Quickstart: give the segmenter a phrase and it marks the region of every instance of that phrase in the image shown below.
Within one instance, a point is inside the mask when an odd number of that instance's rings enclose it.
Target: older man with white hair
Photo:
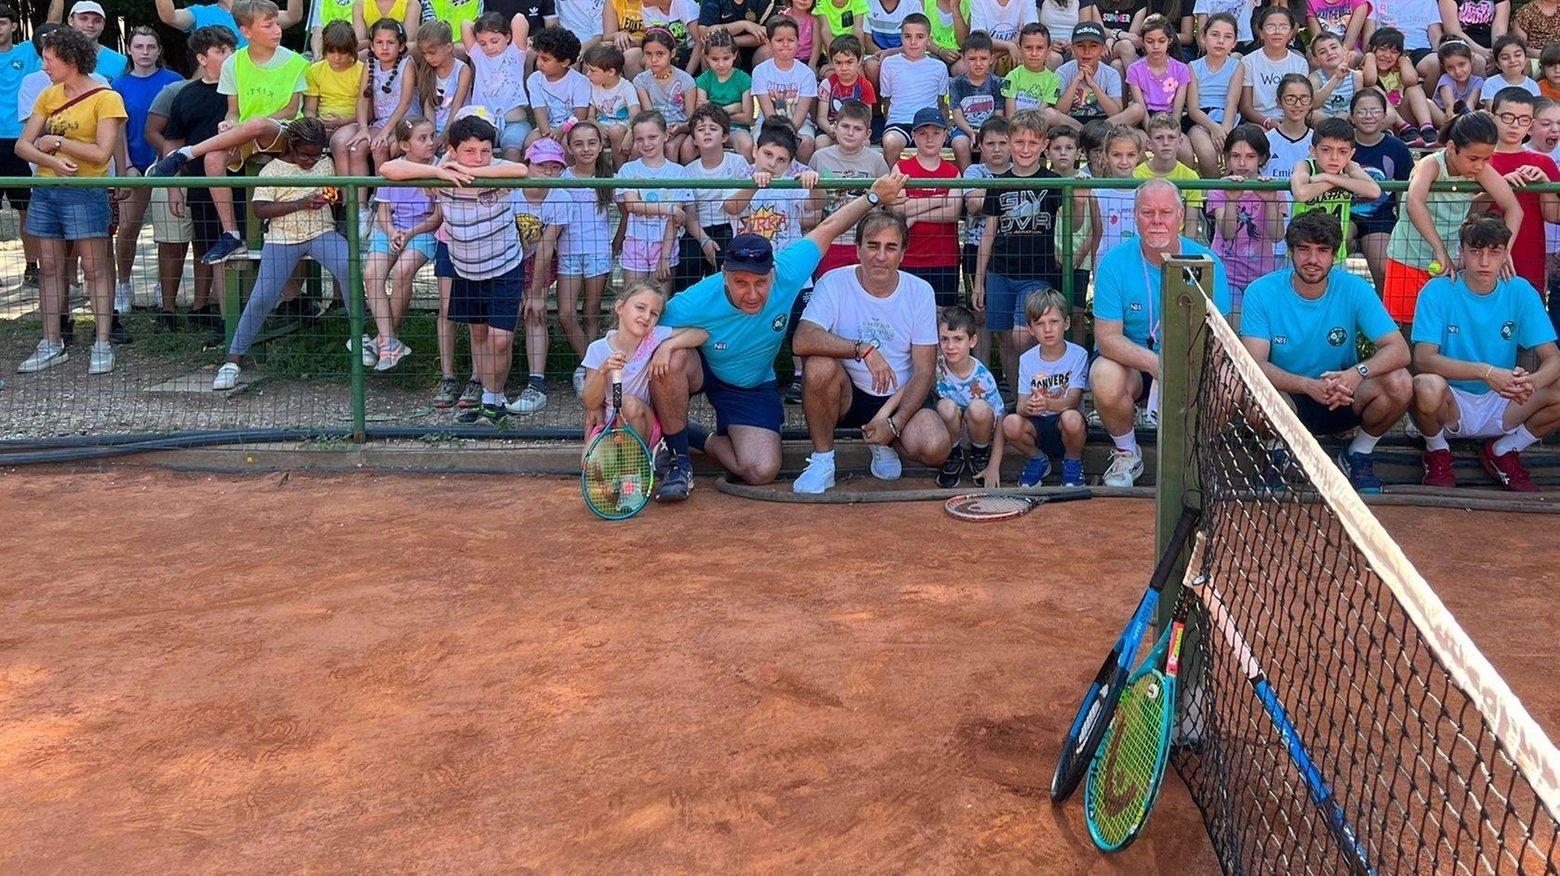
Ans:
[[[1157,417],[1157,397],[1152,384],[1161,374],[1158,344],[1163,310],[1161,269],[1164,259],[1173,255],[1202,255],[1210,257],[1215,265],[1211,283],[1204,283],[1217,308],[1227,315],[1232,303],[1224,267],[1218,256],[1204,246],[1181,235],[1186,210],[1179,190],[1167,179],[1149,179],[1136,189],[1134,208],[1136,235],[1104,254],[1096,268],[1093,310],[1096,350],[1089,377],[1098,416],[1114,443],[1112,458],[1102,481],[1107,486],[1132,486],[1145,468],[1134,430],[1137,406],[1145,403],[1151,416]]]

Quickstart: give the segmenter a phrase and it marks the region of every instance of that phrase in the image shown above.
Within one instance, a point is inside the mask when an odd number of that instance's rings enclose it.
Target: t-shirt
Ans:
[[[934,346],[938,343],[935,296],[930,283],[900,270],[898,286],[888,296],[880,298],[866,292],[860,284],[855,265],[830,270],[819,278],[801,318],[841,337],[873,345],[891,368],[896,378],[896,389],[907,384],[913,373],[912,346]],[[841,363],[856,388],[876,396],[871,373],[865,362],[845,358]]]
[[[472,187],[468,188],[442,188],[435,190],[442,211],[443,229],[447,235],[450,258],[458,276],[470,280],[483,280],[498,277],[521,265],[523,252],[517,228],[509,189]],[[501,166],[507,163],[504,159],[494,158],[491,165]]]
[[[1546,14],[1538,3],[1529,3],[1524,5],[1512,18],[1512,23],[1526,35],[1529,46],[1540,47],[1556,42],[1560,42],[1560,13],[1552,15]]]
[[[1479,100],[1492,102],[1499,91],[1511,87],[1519,87],[1536,97],[1540,95],[1540,90],[1538,85],[1532,78],[1524,77],[1520,83],[1513,84],[1508,82],[1500,74],[1484,80]]]
[[[1144,180],[1155,178],[1163,178],[1173,180],[1197,180],[1202,178],[1199,173],[1178,161],[1169,173],[1160,174],[1153,170],[1149,162],[1140,163],[1134,170],[1134,178]],[[1199,190],[1189,189],[1182,192],[1188,210],[1202,210],[1206,197],[1205,193]]]
[[[319,99],[317,111],[321,119],[355,119],[358,101],[361,95],[362,78],[364,62],[356,61],[343,71],[335,71],[327,59],[308,65],[305,76],[306,85],[305,96]]]
[[[32,42],[28,41],[13,46],[9,51],[0,54],[0,94],[19,94],[22,79],[29,74],[41,71],[41,60]],[[8,111],[13,106],[6,101],[5,111],[0,111],[0,139],[16,139],[20,137],[28,116],[17,106],[15,112]]]
[[[554,0],[483,0],[483,12],[498,12],[505,22],[510,22],[516,14],[524,15],[527,20],[529,34],[534,35],[547,24],[547,19],[557,17],[557,9]],[[429,8],[424,5],[424,21]],[[596,26],[600,26],[599,14]]]
[[[1436,90],[1433,98],[1436,105],[1443,109],[1447,109],[1459,102],[1472,105],[1477,103],[1481,98],[1486,80],[1480,76],[1470,76],[1465,86],[1460,88],[1456,82],[1447,74],[1442,74],[1436,84]],[[1442,98],[1441,89],[1450,87],[1452,91],[1452,104],[1448,105]]]
[[[1227,12],[1234,16],[1237,23],[1237,37],[1239,42],[1246,43],[1253,39],[1251,16],[1257,7],[1257,0],[1195,0],[1193,11],[1194,15],[1210,15],[1220,12]]]
[[[970,31],[984,30],[994,39],[1017,43],[1019,33],[1024,25],[1038,21],[1037,3],[1021,0],[1008,0],[1004,3],[994,0],[972,0],[970,10]]]
[[[995,379],[989,369],[977,359],[970,357],[971,371],[966,377],[960,377],[951,370],[943,357],[939,354],[934,388],[937,398],[953,401],[961,411],[966,411],[975,400],[984,401],[992,407],[995,416],[1000,417],[1005,413],[1005,406]]]
[[[1123,323],[1123,337],[1142,347],[1156,351],[1163,309],[1161,267],[1148,264],[1139,241],[1130,239],[1101,256],[1096,268],[1093,312],[1095,319]],[[1211,290],[1215,307],[1223,314],[1229,314],[1232,306],[1228,280],[1222,260],[1210,250],[1196,242],[1181,236],[1177,253],[1212,256],[1215,267]],[[1251,290],[1248,286],[1247,299],[1249,303]]]
[[[959,109],[968,127],[977,133],[984,122],[1004,108],[1003,89],[1006,81],[1001,77],[989,73],[979,85],[971,82],[967,74],[954,78],[949,84],[949,95],[950,107]]]
[[[749,0],[742,2],[735,0],[702,0],[700,5],[699,24],[706,27],[713,25],[745,21],[761,24],[779,11],[779,4],[773,0]]]
[[[645,28],[649,29],[659,27],[670,32],[678,46],[678,54],[690,50],[694,41],[691,26],[698,20],[699,12],[698,5],[691,0],[670,0],[669,7],[666,11],[647,5],[641,7]]]
[[[884,0],[867,0],[868,11],[863,28],[881,47],[894,48],[899,46],[901,23],[910,14],[924,12],[923,5],[912,0],[899,0],[893,10],[887,9]],[[887,36],[889,45],[885,45],[877,39],[882,36]]]
[[[1493,28],[1498,9],[1503,6],[1509,8],[1509,0],[1456,0],[1457,18],[1464,33],[1477,44],[1485,48],[1490,48],[1492,44]]]
[[[236,39],[238,49],[244,48],[249,44],[238,26],[230,10],[224,8],[218,4],[194,4],[186,7],[193,20],[188,32],[209,26],[220,26],[228,28]],[[347,20],[350,22],[350,15]]]
[[[99,45],[97,49],[97,59],[96,72],[112,82],[125,74],[129,68],[129,62],[127,57],[121,53],[108,47]]]
[[[323,187],[316,185],[292,185],[287,182],[288,178],[307,177],[329,177],[335,175],[331,157],[322,157],[307,173],[297,165],[280,159],[269,162],[257,174],[270,184],[255,187],[251,198],[253,202],[284,202],[311,198],[321,193]],[[297,210],[268,220],[266,239],[268,243],[293,244],[306,242],[336,229],[330,205],[323,205],[318,208]]]
[[[1072,84],[1073,100],[1069,113],[1072,117],[1088,119],[1105,117],[1100,107],[1094,90],[1086,86],[1079,74],[1079,64],[1074,60],[1069,60],[1056,71],[1062,90]],[[1097,85],[1107,96],[1119,101],[1123,93],[1123,82],[1120,74],[1112,65],[1101,63],[1096,66],[1093,76]],[[1058,90],[1058,102],[1061,96]]]
[[[693,327],[705,329],[711,335],[700,348],[703,358],[718,379],[733,386],[752,388],[774,381],[773,363],[786,336],[786,330],[793,305],[821,260],[823,254],[810,239],[804,238],[799,243],[776,254],[775,278],[764,306],[757,314],[748,315],[732,304],[726,291],[724,275],[718,273],[707,277],[669,300],[663,312],[661,324],[676,328]]]
[[[178,94],[191,82],[181,78],[163,87],[157,94],[148,110],[148,114],[160,116],[166,119],[170,116],[172,105]]]
[[[795,243],[802,238],[801,220],[810,192],[803,189],[781,189],[765,187],[756,190],[742,215],[732,222],[733,232],[739,234],[746,233],[759,235],[770,240],[773,248],[777,252]],[[790,173],[781,178],[793,178]]]
[[[836,74],[832,73],[819,83],[818,94],[819,104],[815,106],[814,115],[817,116],[819,106],[825,109],[828,121],[832,124],[838,121],[839,108],[848,100],[858,100],[873,109],[877,103],[877,94],[870,81],[863,76],[858,75],[855,81],[847,85],[840,82]]]
[[[1208,208],[1213,229],[1212,249],[1223,261],[1232,290],[1243,290],[1254,280],[1277,269],[1278,261],[1274,252],[1274,241],[1268,238],[1268,210],[1281,210],[1280,203],[1266,201],[1251,191],[1216,189],[1207,192]],[[1233,200],[1236,206],[1238,227],[1234,237],[1225,238],[1220,230],[1218,213]]]
[[[1541,196],[1525,187],[1514,187],[1513,191],[1523,212],[1523,217],[1510,249],[1516,273],[1536,288],[1546,288],[1546,253]],[[1537,167],[1551,183],[1560,181],[1560,169],[1550,157],[1524,148],[1517,152],[1502,152],[1498,150],[1490,156],[1489,163],[1498,173],[1505,175],[1524,167]],[[1491,205],[1490,212],[1501,213],[1498,207]]]
[[[1412,333],[1414,343],[1438,344],[1440,354],[1452,359],[1508,369],[1515,367],[1519,349],[1531,349],[1556,340],[1556,333],[1537,290],[1522,277],[1497,281],[1494,289],[1486,295],[1475,294],[1460,277],[1455,281],[1437,276],[1423,287],[1417,303]],[[1453,380],[1450,385],[1478,396],[1493,391],[1481,380]]]
[[[705,94],[707,100],[723,107],[746,103],[744,96],[748,94],[752,87],[752,80],[748,73],[739,69],[734,69],[728,79],[721,83],[712,69],[705,69],[696,80],[696,84]]]
[[[168,122],[164,130],[164,138],[171,141],[182,141],[187,144],[198,143],[216,135],[218,126],[226,117],[228,99],[218,91],[219,84],[196,80],[184,87],[174,99],[168,115]],[[189,175],[204,175],[203,169]]]
[[[1056,258],[1055,236],[1062,206],[1061,190],[1052,189],[993,189],[987,191],[983,204],[983,216],[999,218],[987,270],[1010,279],[1043,279],[1059,287],[1060,273]],[[1042,168],[1024,178],[1011,169],[995,178],[1000,179],[1055,179],[1058,175],[1047,169]]]
[[[1346,35],[1350,19],[1356,10],[1362,7],[1367,8],[1367,14],[1372,4],[1368,0],[1308,0],[1307,7],[1308,15],[1315,17],[1322,30],[1342,38]]]
[[[565,225],[572,215],[574,201],[577,193],[561,189],[539,190],[538,189],[510,189],[510,202],[524,258],[529,259],[534,255],[547,227]],[[539,201],[534,201],[526,195],[544,191],[546,195]]]
[[[1063,400],[1071,390],[1085,391],[1088,387],[1089,354],[1084,348],[1072,342],[1064,341],[1064,350],[1060,356],[1051,360],[1045,359],[1039,344],[1020,354],[1018,365],[1018,380],[1015,386],[1015,393],[1019,396],[1029,396],[1039,393],[1053,400]],[[1049,411],[1041,416],[1060,416],[1060,411]]]
[[[432,209],[432,200],[424,190],[411,187],[383,186],[376,189],[374,199],[377,203],[389,205],[391,209],[391,226],[399,231],[407,231],[427,219]]]
[[[558,25],[574,33],[583,43],[602,35],[604,0],[563,0],[556,4]],[[531,30],[532,35],[537,31]]]
[[[502,123],[511,110],[531,104],[526,90],[525,67],[526,52],[512,43],[495,57],[489,57],[479,48],[469,53],[468,62],[472,65],[474,75],[469,104],[487,107],[496,121]],[[585,99],[588,103],[588,79]]]
[[[565,202],[569,215],[559,239],[558,250],[560,256],[572,257],[590,253],[601,253],[602,241],[611,239],[608,208],[601,205],[597,189],[564,189],[572,198]],[[579,178],[570,170],[566,169],[561,178],[570,179]],[[609,198],[615,195],[609,191]]]
[[[590,94],[589,114],[602,124],[616,124],[626,126],[640,105],[637,91],[633,83],[620,77],[617,84],[609,89],[592,84]]]
[[[1128,84],[1137,86],[1141,90],[1148,112],[1168,112],[1172,109],[1177,92],[1191,83],[1191,70],[1186,64],[1174,58],[1167,58],[1167,67],[1163,73],[1156,73],[1151,69],[1147,58],[1142,58],[1129,65],[1126,77]]]
[[[688,173],[682,165],[667,161],[658,167],[650,167],[641,159],[635,159],[624,164],[616,175],[618,179],[678,180],[687,179]],[[626,239],[656,243],[662,241],[668,217],[656,217],[627,213]],[[641,201],[649,203],[674,203],[680,205],[693,200],[692,191],[682,188],[666,189],[636,188],[632,190]]]
[[[793,61],[789,70],[781,70],[773,58],[759,64],[752,73],[751,87],[754,97],[767,96],[773,101],[774,112],[780,116],[790,116],[800,99],[815,99],[819,92],[818,81],[812,70],[799,62]],[[760,126],[765,118],[761,106],[755,115]]]
[[[1237,59],[1227,58],[1218,71],[1211,70],[1208,57],[1204,56],[1193,60],[1189,66],[1192,75],[1198,86],[1198,106],[1215,122],[1223,125],[1230,97],[1229,90],[1234,74],[1240,63]]]
[[[1339,246],[1338,257],[1341,263],[1347,256],[1347,243],[1350,238],[1350,229],[1351,209],[1354,198],[1353,193],[1341,187],[1335,187],[1308,201],[1292,201],[1291,220],[1311,211],[1320,211],[1329,213],[1339,219],[1343,235],[1343,239]],[[1313,177],[1321,171],[1315,159],[1306,159],[1305,164]]]
[[[883,61],[880,70],[880,96],[890,99],[887,124],[910,125],[916,111],[922,108],[940,106],[949,84],[948,68],[941,59],[927,55],[917,61],[912,61],[903,52],[889,56]]]
[[[56,135],[83,145],[97,143],[98,123],[105,119],[125,119],[127,115],[122,97],[112,89],[104,87],[61,111],[71,100],[65,93],[64,85],[56,84],[45,89],[38,97],[32,114],[48,117],[41,133],[45,135]],[[108,175],[109,162],[92,163],[78,157],[73,159],[78,167],[75,177],[103,177]],[[34,175],[41,177],[59,176],[52,167],[40,165]]]
[[[669,125],[679,125],[688,121],[686,98],[697,88],[694,78],[681,68],[671,67],[670,78],[664,82],[656,78],[653,72],[645,69],[633,79],[634,86],[645,91],[649,99],[650,107],[661,112]],[[583,80],[584,76],[574,73]]]
[[[876,179],[888,174],[888,167],[880,150],[865,146],[853,155],[846,155],[838,144],[816,151],[811,163],[822,179]],[[825,199],[824,216],[830,215],[864,193],[862,189],[823,189]],[[834,241],[833,246],[855,246],[854,228],[850,228],[840,234]]]
[[[1405,49],[1410,50],[1433,48],[1430,42],[1429,26],[1440,24],[1440,15],[1437,4],[1420,0],[1372,0],[1373,11],[1372,16],[1378,28],[1391,26],[1403,33]]]
[[[698,188],[692,190],[695,203],[697,221],[701,227],[708,228],[730,224],[731,218],[724,210],[724,201],[737,191],[730,189]],[[721,152],[721,160],[714,169],[705,168],[700,157],[684,165],[689,179],[739,179],[751,177],[752,167],[741,156],[729,151]]]
[[[286,107],[292,100],[294,95],[307,91],[306,74],[308,62],[299,55],[283,47],[278,47],[271,58],[263,63],[256,63],[250,55],[250,49],[239,50],[225,61],[219,76],[218,91],[223,95],[238,96],[239,121],[274,115]]]
[[[917,221],[910,229],[908,241],[902,264],[902,268],[956,267],[959,263],[960,255],[957,220],[949,222]],[[926,169],[914,154],[899,161],[897,169],[913,179],[936,179],[957,180],[960,174],[956,164],[940,159],[935,169]],[[962,189],[925,189],[907,188],[906,195],[910,198],[936,199],[938,203],[954,202],[962,199]]]
[[[1039,71],[1032,71],[1022,65],[1010,71],[1005,78],[1002,93],[1003,97],[1014,99],[1016,110],[1039,109],[1056,104],[1063,83],[1057,73],[1043,68]]]
[[[655,351],[661,343],[673,335],[675,330],[662,325],[656,325],[641,341],[621,371],[623,397],[638,398],[647,405],[652,404],[648,366]],[[582,361],[583,368],[598,371],[615,351],[611,342],[620,332],[616,329],[610,329],[603,338],[593,341],[588,347]],[[607,392],[605,400],[608,423],[614,418],[616,413],[612,405],[612,392]]]
[[[1357,143],[1354,159],[1368,175],[1379,183],[1389,180],[1406,181],[1410,178],[1413,166],[1413,155],[1402,141],[1390,135],[1385,135],[1378,143],[1368,146]],[[1378,198],[1369,202],[1356,202],[1352,208],[1355,219],[1363,223],[1374,224],[1395,222],[1398,215],[1398,192],[1384,190]],[[1362,233],[1378,233],[1386,229],[1377,227],[1369,229],[1362,229]]]
[[[610,4],[615,14],[617,29],[627,34],[634,39],[641,39],[646,28],[643,13],[641,0],[610,0]]]
[[[978,247],[982,238],[986,222],[983,211],[984,203],[983,199],[981,213],[968,216],[964,224],[965,232],[964,245]],[[965,169],[962,175],[965,179],[978,180],[992,179],[995,175],[984,163],[975,162]],[[986,190],[976,186],[972,186],[965,189],[966,195],[976,191],[981,191],[984,199]]]
[[[1308,129],[1299,140],[1292,140],[1280,129],[1276,128],[1267,132],[1270,151],[1270,157],[1263,170],[1263,175],[1273,179],[1284,180],[1290,179],[1296,166],[1310,157],[1313,133]]]
[[[1099,189],[1093,193],[1100,212],[1102,234],[1095,253],[1102,256],[1123,243],[1136,237],[1135,212],[1135,191],[1122,189]]]
[[[126,135],[130,163],[140,171],[150,166],[158,157],[153,148],[145,139],[146,120],[151,106],[161,89],[175,82],[182,81],[182,77],[170,70],[160,68],[148,76],[125,75],[114,81],[112,88],[122,96],[127,114]]]
[[[586,76],[570,68],[556,81],[549,80],[539,71],[532,72],[526,81],[529,104],[533,109],[544,109],[550,127],[558,128],[577,116],[577,111],[589,107],[591,97],[591,83]]]
[[[1373,340],[1398,330],[1369,281],[1336,267],[1330,272],[1325,293],[1315,301],[1303,297],[1293,288],[1293,268],[1270,274],[1248,285],[1243,306],[1240,335],[1269,341],[1269,361],[1280,370],[1309,379],[1317,379],[1324,373],[1342,371],[1359,363],[1356,335],[1360,333]]]
[[[1258,50],[1241,57],[1244,73],[1244,87],[1252,88],[1252,107],[1261,117],[1278,119],[1283,115],[1278,100],[1277,90],[1282,79],[1286,74],[1295,73],[1305,75],[1309,73],[1309,65],[1301,55],[1288,50],[1284,57],[1276,61],[1268,58],[1264,51]]]
[[[831,40],[835,37],[852,33],[857,21],[864,22],[869,11],[866,0],[847,0],[843,7],[830,0],[818,0],[814,7],[815,13],[824,17],[829,32],[821,35],[825,53]]]

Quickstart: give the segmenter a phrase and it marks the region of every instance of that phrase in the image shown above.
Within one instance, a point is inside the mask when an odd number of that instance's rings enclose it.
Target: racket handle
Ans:
[[[614,370],[611,374],[613,407],[614,412],[621,413],[622,403],[622,370]]]

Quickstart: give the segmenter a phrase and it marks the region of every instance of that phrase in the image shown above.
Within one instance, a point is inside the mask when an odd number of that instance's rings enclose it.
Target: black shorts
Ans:
[[[733,231],[728,223],[703,228],[705,234],[716,241],[719,248],[716,267],[711,267],[705,256],[705,247],[690,234],[685,234],[680,240],[680,259],[678,265],[673,268],[673,287],[670,291],[673,295],[690,287],[699,281],[718,272],[727,246],[733,236]]]
[[[753,427],[779,433],[784,422],[784,408],[776,382],[771,379],[753,387],[740,387],[724,382],[715,375],[701,353],[700,358],[703,380],[701,391],[709,401],[716,414],[716,434],[725,435],[732,426]]]
[[[926,281],[933,289],[936,307],[943,308],[954,306],[959,303],[959,266],[907,268],[906,271]]]
[[[15,148],[17,139],[0,139],[0,177],[33,177],[32,168],[27,162],[16,155]],[[25,187],[0,187],[0,196],[7,200],[16,211],[24,212],[28,209],[30,188]]]
[[[873,420],[891,396],[879,396],[863,390],[851,382],[851,406],[837,425],[840,428],[860,428]],[[936,401],[935,393],[929,393],[921,407],[925,409],[935,409]]]
[[[522,263],[495,277],[478,280],[457,276],[452,280],[448,316],[451,322],[469,324],[484,324],[498,330],[513,332],[517,329],[524,286],[524,267]]]
[[[1407,51],[1411,61],[1416,67],[1425,57],[1436,54],[1436,49],[1430,48],[1417,48]]]
[[[1350,405],[1334,409],[1330,409],[1306,395],[1290,393],[1290,398],[1295,403],[1297,416],[1310,433],[1317,436],[1335,435],[1347,432],[1358,427],[1361,421]]]
[[[1397,222],[1389,218],[1385,220],[1379,219],[1363,220],[1357,217],[1351,217],[1351,227],[1356,229],[1357,236],[1361,238],[1373,234],[1386,234],[1390,235]]]
[[[914,142],[912,129],[910,125],[904,123],[886,124],[886,122],[882,133],[884,137],[889,132],[894,132],[900,134],[905,140],[907,144],[907,148],[913,147]]]
[[[1060,413],[1038,416],[1032,416],[1028,418],[1036,433],[1036,443],[1040,452],[1049,457],[1065,457],[1065,447],[1060,428]]]

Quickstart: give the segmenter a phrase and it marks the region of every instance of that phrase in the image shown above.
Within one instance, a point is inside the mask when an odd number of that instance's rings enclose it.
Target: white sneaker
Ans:
[[[34,353],[17,366],[17,373],[34,373],[63,363],[69,359],[63,342],[51,343],[46,338],[39,341]]]
[[[98,375],[113,372],[115,365],[115,355],[111,344],[107,342],[96,342],[91,346],[88,371],[88,375]]]
[[[1112,452],[1112,460],[1103,477],[1103,485],[1111,487],[1130,487],[1135,484],[1135,480],[1143,474],[1144,462],[1140,452],[1130,452],[1117,449]]]
[[[1134,423],[1135,428],[1154,431],[1157,431],[1159,427],[1159,417],[1157,411],[1147,408],[1135,408]]]
[[[793,492],[800,494],[821,494],[835,485],[835,463],[832,454],[826,457],[816,452],[809,456],[807,467],[793,483]]]
[[[870,472],[877,479],[890,481],[899,479],[902,474],[902,463],[896,452],[891,447],[876,445],[867,445],[871,456]]]
[[[577,397],[583,397],[583,391],[586,379],[586,372],[583,366],[579,366],[573,374],[573,384]]]
[[[133,304],[134,293],[131,283],[117,283],[115,289],[114,309],[115,313],[123,314],[131,311]]]
[[[377,340],[365,334],[361,338],[361,360],[364,368],[375,368],[378,363],[378,351]],[[347,351],[352,352],[353,344],[349,337],[345,344]]]
[[[230,362],[222,365],[219,369],[213,381],[212,388],[217,391],[231,390],[236,386],[241,369],[238,364]]]
[[[518,414],[525,414],[537,412],[545,408],[547,403],[547,395],[528,384],[516,399],[507,406],[508,412]]]

